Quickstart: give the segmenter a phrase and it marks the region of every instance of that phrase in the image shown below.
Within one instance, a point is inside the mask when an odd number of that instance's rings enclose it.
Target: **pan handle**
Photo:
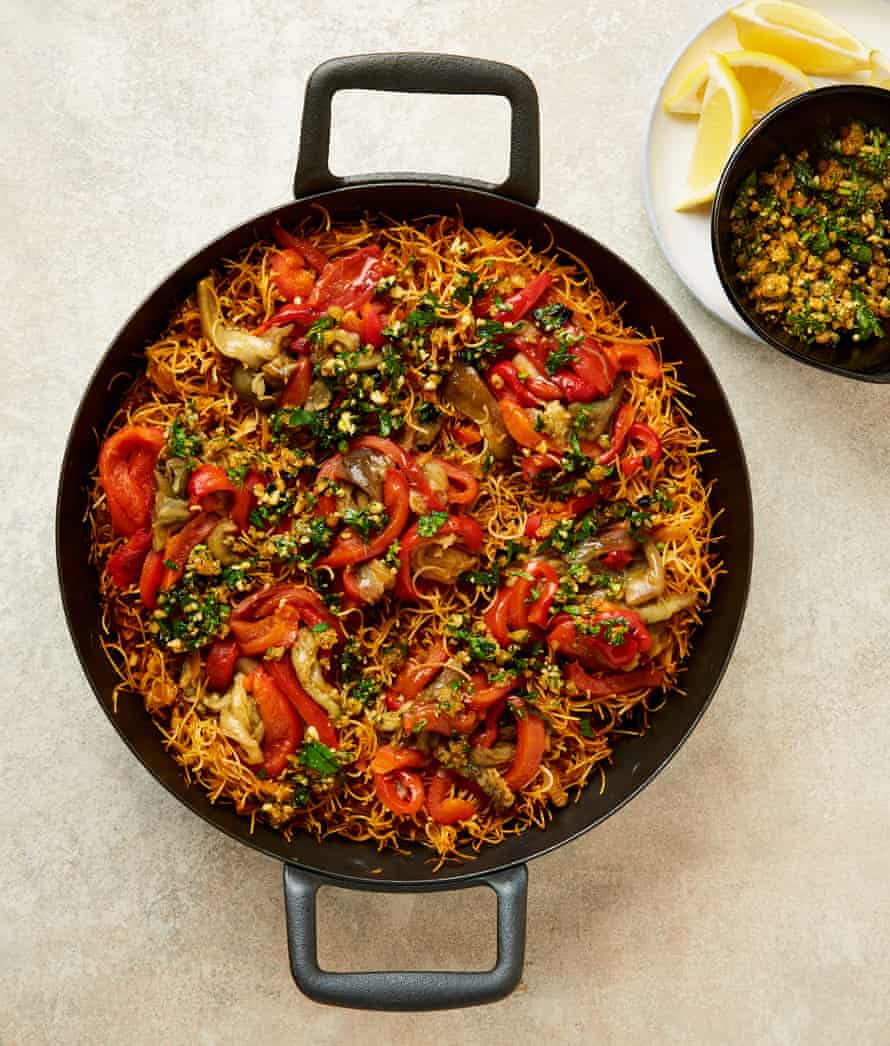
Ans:
[[[536,89],[527,75],[511,65],[472,57],[430,53],[380,53],[333,58],[317,67],[307,80],[294,189],[296,198],[336,188],[373,181],[414,181],[442,183],[483,189],[534,206],[539,198],[540,166],[539,109]],[[447,176],[410,173],[338,177],[329,170],[329,158],[332,96],[338,91],[348,89],[457,95],[476,94],[504,96],[511,106],[510,161],[508,178],[499,184]]]
[[[291,864],[284,863],[284,884],[288,942],[292,975],[302,993],[319,1002],[362,1009],[416,1011],[455,1008],[492,1002],[509,994],[519,982],[523,968],[525,941],[527,889],[527,868],[521,865],[490,874],[483,874],[456,884],[399,886],[400,892],[425,892],[429,890],[460,889],[485,884],[497,894],[497,962],[491,970],[474,972],[430,971],[338,972],[321,970],[317,960],[316,893],[321,886],[346,886],[379,891],[387,887],[371,883],[342,882],[307,872]]]

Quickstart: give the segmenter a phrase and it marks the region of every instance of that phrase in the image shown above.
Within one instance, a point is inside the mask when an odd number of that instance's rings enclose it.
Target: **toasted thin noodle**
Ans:
[[[538,689],[537,708],[551,725],[543,766],[505,817],[489,807],[460,827],[438,825],[423,817],[396,818],[376,797],[366,766],[379,744],[374,724],[384,710],[383,697],[340,730],[341,746],[355,757],[339,783],[279,826],[289,840],[295,830],[306,830],[320,839],[333,834],[397,850],[416,840],[433,850],[437,863],[463,859],[533,825],[544,828],[552,815],[551,795],[567,789],[576,801],[593,774],[606,787],[605,769],[621,736],[642,734],[663,696],[648,689],[600,699],[579,694],[568,684],[557,695],[533,682]],[[217,717],[200,707],[203,683],[180,687],[182,658],[158,647],[147,636],[147,617],[135,589],[116,591],[103,567],[115,544],[101,487],[95,479],[88,518],[105,607],[102,643],[120,678],[115,697],[142,695],[169,749],[188,777],[205,787],[212,801],[230,801],[253,819],[265,804],[287,804],[292,785],[259,778],[220,730]],[[623,326],[618,310],[605,300],[581,260],[537,254],[513,237],[466,227],[460,219],[433,218],[410,224],[388,220],[334,226],[323,211],[303,233],[332,256],[375,241],[399,270],[413,256],[418,299],[426,291],[447,302],[458,270],[474,269],[487,278],[509,276],[520,286],[539,271],[552,274],[555,297],[572,308],[577,321],[592,335],[615,342],[658,344]],[[634,376],[627,385],[637,418],[653,426],[663,442],[664,454],[652,470],[619,479],[615,497],[634,498],[670,483],[675,510],[655,518],[663,526],[667,592],[697,592],[695,606],[669,620],[655,664],[664,670],[666,690],[674,686],[720,567],[712,549],[712,515],[697,459],[706,450],[681,398],[685,393],[672,363],[664,364],[664,380],[655,384]],[[193,296],[177,312],[165,334],[147,349],[148,370],[123,400],[108,431],[129,422],[167,426],[190,400],[204,432],[218,429],[234,439],[261,445],[273,473],[287,465],[287,451],[269,438],[267,419],[235,397],[226,378],[232,366],[204,341]],[[377,626],[367,624],[362,610],[343,615],[374,666],[365,674],[390,685],[407,651],[447,636],[446,621],[458,612],[477,620],[488,602],[482,591],[431,587],[416,607],[387,600],[388,611]],[[480,494],[472,512],[486,533],[481,561],[488,562],[506,541],[521,539],[529,512],[565,509],[525,483],[519,472],[494,470],[481,478]],[[223,314],[230,324],[251,329],[270,317],[277,305],[268,262],[273,245],[260,242],[216,273]],[[460,322],[462,309],[454,304],[454,327],[433,329],[434,362],[444,369],[471,335]],[[435,450],[478,471],[484,450],[469,451],[449,441]],[[296,564],[279,564],[259,575],[259,583],[306,576]],[[419,389],[419,372],[409,367],[408,382]]]

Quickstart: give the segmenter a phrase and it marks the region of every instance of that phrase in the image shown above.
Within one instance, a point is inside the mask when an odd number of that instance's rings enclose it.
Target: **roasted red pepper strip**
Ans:
[[[468,705],[478,711],[485,710],[502,700],[517,686],[518,677],[511,677],[501,682],[491,684],[482,673],[476,673],[471,677],[472,687],[468,699]]]
[[[361,324],[360,337],[363,345],[370,345],[375,348],[380,348],[384,342],[383,330],[385,325],[383,319],[383,306],[368,301],[361,309]]]
[[[654,381],[660,379],[662,371],[660,364],[656,356],[650,347],[644,344],[634,344],[610,343],[606,342],[601,347],[604,353],[608,356],[616,370],[631,373],[635,373]]]
[[[527,407],[543,406],[544,400],[538,397],[524,381],[520,379],[516,366],[512,361],[502,360],[489,369],[487,376],[488,383],[497,399],[513,398],[521,405]]]
[[[236,492],[230,512],[231,519],[242,532],[248,528],[249,516],[255,504],[256,499],[253,493],[254,488],[263,481],[262,474],[251,468],[247,473],[240,489]]]
[[[662,453],[662,442],[652,427],[642,422],[634,422],[627,431],[626,444],[641,443],[644,448],[643,454],[624,459],[621,464],[623,474],[629,476],[645,467],[650,467],[660,460]]]
[[[536,431],[531,420],[526,412],[520,404],[509,399],[500,399],[499,408],[506,428],[515,441],[522,446],[541,452],[549,449],[548,441],[542,433]]]
[[[99,453],[99,476],[111,517],[114,533],[129,537],[138,531],[148,527],[155,494],[154,468],[158,455],[167,440],[162,428],[140,425],[127,425],[105,440]]]
[[[180,579],[185,569],[190,553],[194,547],[204,541],[220,520],[220,516],[215,513],[201,513],[187,522],[183,528],[168,538],[164,553],[164,564],[165,568],[160,587],[162,591],[167,591]]]
[[[334,750],[340,746],[337,734],[326,712],[313,700],[300,683],[288,657],[277,660],[264,661],[264,668],[307,725],[314,727],[321,742]]]
[[[239,655],[238,643],[232,638],[214,640],[207,655],[206,671],[208,683],[211,690],[222,692],[227,690],[231,683],[234,675],[235,664]]]
[[[634,420],[634,410],[629,404],[623,404],[616,413],[613,420],[610,447],[597,458],[598,464],[607,465],[615,461],[623,451],[627,438],[627,434]]]
[[[315,591],[294,582],[278,582],[265,589],[250,595],[233,607],[230,621],[246,620],[255,621],[275,613],[286,604],[298,612],[300,620],[311,626],[324,622],[340,636],[342,634],[339,621],[325,606]]]
[[[272,255],[270,261],[271,277],[280,295],[284,298],[289,300],[308,295],[311,291],[315,281],[313,274],[305,268],[305,260],[300,252],[292,248],[287,248]]]
[[[378,282],[383,276],[382,256],[379,246],[371,245],[329,262],[321,272],[309,298],[309,304],[327,311],[333,307],[357,311],[373,296]]]
[[[289,648],[296,640],[301,622],[300,612],[286,604],[273,613],[256,620],[230,620],[231,631],[244,655],[251,656],[262,654],[273,648]]]
[[[449,430],[456,443],[464,447],[472,447],[481,443],[483,438],[481,431],[477,425],[468,423],[452,423]]]
[[[515,752],[513,762],[503,778],[508,787],[515,792],[526,786],[537,775],[546,744],[546,728],[544,722],[537,716],[532,714],[527,706],[517,698],[509,698],[508,702],[516,714],[517,735]]]
[[[622,570],[633,558],[632,553],[626,550],[616,550],[609,551],[603,558],[602,562],[604,566],[611,570],[618,571]]]
[[[246,688],[252,693],[263,722],[264,732],[262,743],[265,771],[271,779],[277,777],[288,767],[288,757],[294,753],[303,735],[302,724],[293,707],[267,672],[261,666],[245,680]]]
[[[507,648],[511,644],[509,614],[512,594],[508,588],[502,588],[496,594],[490,606],[483,614],[483,620],[489,632],[501,647]]]
[[[572,661],[565,666],[565,677],[577,687],[579,691],[593,697],[605,697],[628,693],[638,689],[660,686],[663,679],[663,671],[649,664],[627,672],[589,674],[579,663]]]
[[[409,770],[395,770],[388,774],[373,774],[377,798],[397,816],[411,816],[422,810],[425,796],[423,782],[418,774]]]
[[[139,584],[140,590],[140,597],[144,606],[149,610],[157,609],[157,595],[165,570],[163,552],[152,550],[148,552],[141,571]]]
[[[524,478],[531,483],[540,479],[561,466],[561,457],[551,453],[534,453],[522,458],[521,468]]]
[[[533,560],[523,567],[511,590],[509,618],[513,629],[527,628],[529,624],[545,627],[549,619],[550,609],[559,587],[560,578],[554,566],[542,560]]]
[[[223,468],[209,464],[205,464],[200,466],[191,473],[188,484],[189,505],[200,505],[206,497],[212,494],[223,492],[230,493],[237,497],[241,489],[232,482]]]
[[[123,589],[133,584],[140,576],[144,563],[152,544],[152,533],[150,529],[144,529],[136,532],[124,543],[118,547],[108,560],[107,569],[116,587]]]
[[[439,768],[434,774],[426,791],[426,806],[431,819],[438,824],[451,825],[472,819],[478,811],[477,802],[460,797],[448,797],[449,792],[456,781],[456,776],[447,769]]]
[[[428,537],[418,534],[418,523],[412,524],[405,533],[400,542],[400,561],[399,572],[396,584],[396,594],[403,599],[418,599],[418,593],[412,578],[412,556],[415,550],[425,543],[438,541],[447,536],[453,535],[472,553],[478,552],[484,540],[484,533],[478,523],[469,516],[449,516],[433,536]]]
[[[327,256],[310,242],[295,236],[283,228],[277,218],[272,229],[273,236],[278,244],[283,248],[293,250],[303,257],[309,266],[319,273],[330,263]]]
[[[324,314],[325,310],[318,307],[303,303],[288,303],[278,310],[267,320],[255,330],[258,334],[272,328],[293,325],[306,329]]]
[[[642,620],[636,612],[627,608],[615,608],[600,611],[588,619],[580,621],[566,614],[558,615],[548,633],[548,644],[552,652],[561,653],[570,658],[574,658],[591,667],[621,668],[629,667],[652,648],[652,639]]]
[[[494,744],[497,738],[499,720],[506,706],[506,698],[502,697],[489,706],[485,713],[484,725],[477,730],[472,739],[473,747],[490,748]]]
[[[426,766],[429,757],[419,750],[414,748],[385,745],[378,748],[369,765],[369,770],[374,774],[386,774],[398,769],[416,768]]]
[[[312,373],[313,367],[311,358],[306,354],[298,358],[295,368],[284,390],[281,394],[278,401],[280,406],[301,406],[305,403],[312,381]]]
[[[543,273],[532,279],[525,287],[509,296],[497,313],[497,319],[503,322],[517,322],[533,309],[540,299],[552,284],[552,278],[549,274]]]
[[[424,732],[436,733],[449,737],[454,733],[469,734],[478,723],[479,715],[473,708],[464,708],[459,712],[451,714],[442,713],[434,702],[414,705],[407,711],[403,713],[402,724],[404,731],[408,734]]]
[[[439,640],[426,651],[411,658],[404,664],[387,695],[386,701],[389,709],[394,710],[398,708],[407,700],[415,698],[438,674],[448,660],[448,651],[443,641]]]
[[[573,361],[570,366],[559,370],[553,376],[553,380],[559,387],[564,397],[571,402],[587,402],[607,396],[613,387],[616,372],[610,361],[599,351],[598,347],[589,342],[585,342],[572,347]]]
[[[447,497],[449,503],[464,505],[470,505],[475,501],[479,491],[479,482],[474,475],[462,467],[441,459],[433,459],[445,472],[449,481],[449,486]]]
[[[367,544],[358,537],[346,537],[339,535],[327,555],[318,561],[318,566],[328,566],[334,568],[364,562],[386,551],[392,542],[400,537],[410,514],[408,482],[402,474],[394,468],[387,471],[384,483],[383,503],[388,515],[388,523],[380,533]]]

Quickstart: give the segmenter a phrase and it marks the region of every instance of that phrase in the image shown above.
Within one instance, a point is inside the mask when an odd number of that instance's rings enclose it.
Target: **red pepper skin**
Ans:
[[[482,673],[477,673],[472,676],[472,688],[467,700],[470,707],[478,711],[487,711],[492,705],[500,703],[518,684],[520,678],[514,677],[499,683],[490,683]]]
[[[546,744],[546,728],[543,721],[529,711],[528,707],[517,698],[510,698],[509,702],[517,714],[516,724],[517,728],[516,751],[510,767],[503,777],[506,784],[514,792],[521,790],[534,778],[538,771]]]
[[[253,493],[253,488],[264,481],[262,475],[254,469],[250,469],[246,475],[241,488],[237,490],[230,512],[231,519],[238,527],[241,532],[247,529],[250,513],[254,507],[256,499]]]
[[[598,464],[607,465],[615,461],[623,451],[627,438],[627,434],[634,420],[634,410],[629,404],[623,404],[616,413],[613,421],[610,447],[597,458]]]
[[[303,303],[288,303],[279,309],[267,320],[256,329],[258,334],[272,328],[293,325],[306,329],[314,322],[325,314],[325,310],[318,307]]]
[[[261,655],[271,648],[281,647],[288,648],[293,645],[299,632],[301,615],[293,608],[285,604],[273,613],[256,620],[232,620],[230,627],[242,653],[248,656]]]
[[[418,749],[406,747],[398,747],[391,745],[385,745],[378,748],[369,765],[369,769],[372,774],[386,774],[398,769],[416,768],[425,766],[428,761],[428,757]]]
[[[400,537],[410,515],[409,492],[408,482],[399,470],[391,469],[387,471],[384,483],[383,502],[389,518],[387,525],[372,541],[366,544],[358,537],[345,537],[339,534],[327,555],[318,561],[318,566],[328,566],[334,568],[361,563],[373,558],[384,552],[395,539]]]
[[[274,614],[284,606],[288,606],[298,613],[300,620],[311,626],[323,622],[335,631],[338,636],[342,635],[339,621],[325,606],[318,595],[311,589],[293,582],[278,582],[264,590],[251,594],[234,606],[230,618],[231,622],[244,621],[256,621]]]
[[[532,482],[541,480],[561,465],[561,457],[551,453],[534,453],[522,459],[521,468],[523,476],[527,481]]]
[[[498,310],[496,317],[499,321],[517,322],[527,315],[535,306],[552,284],[552,278],[549,274],[543,273],[532,279],[525,287],[511,295],[506,299],[502,308]]]
[[[418,774],[410,770],[395,770],[387,774],[374,774],[373,778],[378,799],[394,813],[399,816],[412,816],[420,811],[424,804],[425,794],[423,782]]]
[[[605,697],[628,693],[638,689],[659,686],[663,680],[663,671],[648,664],[627,672],[589,674],[578,662],[570,661],[565,667],[565,677],[577,687],[579,691],[593,697]]]
[[[423,653],[415,655],[406,661],[387,694],[386,703],[389,710],[396,710],[407,700],[412,700],[438,675],[448,659],[448,651],[443,641],[439,640]]]
[[[430,817],[436,824],[451,825],[472,819],[479,810],[476,802],[460,797],[446,797],[456,780],[455,775],[447,769],[439,768],[433,775],[426,792],[426,807]]]
[[[603,352],[608,356],[615,370],[630,373],[636,373],[653,381],[660,379],[662,372],[661,365],[651,348],[643,344],[632,344],[604,343],[601,347]]]
[[[635,422],[628,427],[626,443],[641,443],[644,448],[643,454],[637,455],[623,460],[621,464],[622,471],[625,476],[630,476],[646,466],[645,458],[649,459],[650,466],[656,464],[662,456],[662,444],[660,439],[653,429],[647,424],[640,422]]]
[[[499,402],[499,407],[505,427],[514,440],[522,446],[540,452],[549,449],[548,441],[542,433],[536,431],[532,422],[525,410],[518,402],[502,398]]]
[[[329,264],[329,260],[327,256],[308,241],[295,236],[283,228],[277,218],[271,230],[276,241],[282,248],[296,251],[316,273],[321,273],[325,266]]]
[[[118,431],[104,441],[99,454],[99,476],[111,517],[114,533],[128,537],[149,526],[155,492],[154,469],[158,455],[166,440],[164,430],[153,426],[128,425]]]
[[[432,702],[412,706],[410,710],[403,713],[402,726],[406,734],[425,732],[436,733],[450,738],[455,733],[465,735],[470,733],[478,723],[479,715],[475,710],[468,708],[453,714],[444,714],[438,711],[438,706]]]
[[[466,469],[448,461],[436,458],[432,460],[439,464],[445,472],[449,481],[447,497],[448,502],[461,505],[470,505],[475,501],[479,491],[479,481]]]
[[[305,267],[305,260],[300,252],[290,247],[275,253],[270,257],[271,278],[281,296],[289,300],[309,294],[314,284],[314,276]]]
[[[270,778],[276,778],[287,768],[289,756],[294,753],[303,735],[302,723],[292,706],[267,672],[261,666],[246,679],[246,688],[251,691],[263,722],[264,732],[262,743],[265,770]]]
[[[516,366],[512,361],[502,360],[490,368],[487,375],[487,381],[495,397],[499,399],[512,398],[524,407],[537,407],[543,405],[544,400],[535,395],[527,383],[520,379]]]
[[[633,558],[632,553],[626,550],[615,549],[609,552],[603,557],[602,561],[603,565],[609,569],[616,571],[622,570]]]
[[[165,570],[163,553],[152,549],[148,552],[141,571],[139,584],[140,590],[140,597],[144,606],[149,610],[156,610],[158,601],[157,595]]]
[[[472,739],[473,747],[490,748],[494,744],[497,738],[499,720],[506,706],[506,697],[497,700],[487,708],[485,714],[484,725],[477,730]]]
[[[502,588],[496,594],[489,608],[483,613],[483,620],[489,632],[501,647],[507,648],[511,644],[509,614],[512,594],[508,588]]]
[[[464,447],[472,447],[476,446],[482,442],[482,435],[481,431],[477,425],[468,423],[452,423],[448,431],[449,431],[455,442]]]
[[[418,523],[412,524],[401,539],[399,572],[396,584],[396,593],[400,598],[408,600],[417,599],[419,595],[411,576],[411,558],[414,551],[422,545],[449,535],[454,535],[471,552],[478,552],[484,540],[484,534],[479,524],[472,517],[462,516],[450,516],[432,537],[423,537],[418,532]]]
[[[549,618],[551,606],[559,588],[560,578],[555,568],[550,564],[542,560],[533,560],[524,567],[522,576],[518,577],[510,590],[509,616],[513,629],[523,629],[531,625],[546,627]],[[528,606],[532,591],[537,591],[538,595]]]
[[[264,669],[300,716],[307,726],[313,726],[317,732],[319,740],[330,748],[335,749],[339,747],[338,736],[327,714],[310,696],[301,685],[289,658],[285,657],[277,661],[269,660],[264,662]]]
[[[231,684],[234,674],[235,665],[239,654],[238,644],[233,638],[214,640],[207,655],[206,673],[209,687],[214,691],[223,692],[227,690]]]
[[[204,499],[212,494],[224,492],[237,496],[240,490],[229,478],[225,470],[218,466],[203,464],[193,471],[189,479],[188,486],[189,504],[193,506],[201,505]]]
[[[303,355],[297,360],[295,369],[279,398],[278,402],[280,406],[291,406],[300,407],[305,403],[312,381],[312,359],[307,355]]]
[[[152,544],[152,534],[150,529],[138,530],[108,558],[107,570],[117,588],[123,589],[131,585],[139,578],[144,563]]]
[[[383,319],[383,306],[368,301],[361,309],[361,329],[360,333],[362,344],[371,346],[375,348],[380,348],[384,342],[383,330],[385,325]]]
[[[652,639],[644,623],[637,613],[629,609],[616,608],[599,611],[584,623],[587,627],[582,631],[578,629],[578,621],[566,614],[557,615],[548,634],[548,645],[553,653],[561,653],[592,668],[629,668],[652,647]],[[611,621],[627,627],[621,643],[616,645],[610,644],[601,632]],[[591,635],[589,629],[600,629],[599,634]]]
[[[182,529],[168,538],[164,553],[164,562],[165,568],[160,587],[162,591],[167,591],[181,578],[191,552],[194,547],[204,541],[220,520],[220,516],[215,513],[201,513],[188,521]]]
[[[332,307],[338,307],[344,310],[358,311],[374,294],[377,284],[383,275],[382,255],[379,246],[372,245],[331,261],[322,270],[309,298],[309,305],[328,311]]]

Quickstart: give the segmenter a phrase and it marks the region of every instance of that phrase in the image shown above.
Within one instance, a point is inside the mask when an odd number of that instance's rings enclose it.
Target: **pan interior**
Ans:
[[[344,188],[293,203],[239,226],[191,258],[146,300],[124,327],[100,363],[86,391],[73,426],[62,468],[57,509],[57,555],[61,588],[69,627],[85,672],[103,708],[126,743],[157,779],[195,812],[231,836],[263,852],[318,872],[380,888],[425,882],[434,887],[528,860],[572,839],[610,815],[653,778],[683,742],[707,706],[729,659],[743,614],[751,566],[752,531],[751,500],[745,461],[735,424],[721,388],[700,348],[672,309],[643,278],[611,252],[575,228],[530,207],[482,191],[431,184],[388,184]],[[661,336],[664,358],[682,362],[681,379],[694,397],[694,422],[716,452],[702,457],[704,482],[714,481],[714,507],[723,510],[715,529],[726,574],[719,579],[706,620],[695,634],[693,652],[682,681],[686,696],[672,696],[644,736],[628,738],[618,746],[601,795],[595,778],[578,801],[554,812],[547,830],[532,829],[497,846],[484,848],[475,860],[445,867],[433,876],[431,854],[419,848],[408,854],[379,853],[372,844],[357,844],[332,837],[320,843],[302,833],[289,843],[275,830],[259,824],[251,835],[248,821],[227,805],[212,805],[201,787],[187,784],[138,697],[120,700],[117,714],[111,708],[111,694],[117,679],[99,644],[101,611],[96,573],[89,561],[89,534],[83,522],[87,479],[97,460],[96,434],[105,431],[125,386],[120,373],[135,375],[144,365],[143,348],[160,334],[176,306],[193,291],[198,279],[222,259],[231,258],[258,239],[266,237],[276,216],[286,224],[297,224],[322,203],[338,221],[380,215],[409,220],[461,210],[466,223],[511,231],[537,250],[545,251],[553,244],[584,262],[609,300],[623,304],[623,318],[642,331],[653,329]]]

